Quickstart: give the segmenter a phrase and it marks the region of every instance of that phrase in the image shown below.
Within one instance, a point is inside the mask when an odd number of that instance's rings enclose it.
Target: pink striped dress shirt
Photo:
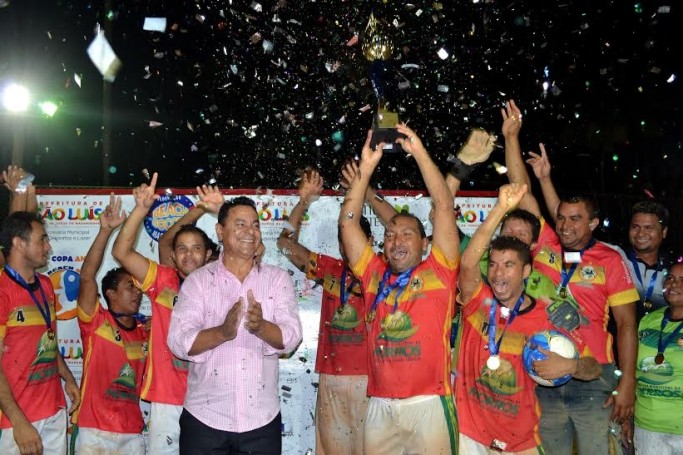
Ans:
[[[292,352],[302,340],[302,331],[297,302],[290,276],[285,270],[265,264],[253,268],[242,283],[224,267],[222,253],[220,259],[201,268],[189,275],[182,285],[177,303],[173,310],[167,343],[174,355],[191,361],[184,407],[189,413],[209,427],[224,431],[241,433],[259,428],[272,421],[280,410],[278,389],[279,367],[279,354]],[[187,355],[199,332],[222,324],[230,308],[242,296],[246,312],[248,290],[252,290],[255,299],[261,303],[264,319],[276,324],[281,328],[284,350],[277,350],[246,330],[242,319],[235,339],[224,343],[213,349],[194,356]]]

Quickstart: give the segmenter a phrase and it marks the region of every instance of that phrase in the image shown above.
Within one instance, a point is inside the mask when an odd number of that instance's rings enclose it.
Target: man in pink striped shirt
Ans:
[[[278,391],[279,354],[292,352],[303,338],[294,289],[288,273],[282,269],[265,264],[256,265],[254,259],[261,237],[259,218],[253,201],[245,197],[237,197],[222,206],[218,215],[217,234],[224,247],[219,260],[202,267],[188,276],[182,287],[173,313],[167,342],[170,349],[176,356],[190,361],[187,393],[181,418],[180,454],[217,453],[233,454],[240,453],[281,454],[281,421]]]

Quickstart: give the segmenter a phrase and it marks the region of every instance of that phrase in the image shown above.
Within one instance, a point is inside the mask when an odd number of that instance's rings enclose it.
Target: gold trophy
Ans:
[[[384,152],[397,151],[401,149],[395,142],[399,135],[395,128],[399,120],[398,113],[389,109],[390,101],[390,84],[393,77],[393,69],[391,63],[391,59],[393,48],[393,43],[389,37],[383,33],[380,22],[371,13],[365,33],[365,39],[362,48],[365,57],[370,62],[369,73],[371,83],[378,100],[378,108],[373,120],[372,128],[373,132],[371,144],[373,148],[381,142],[385,143]]]

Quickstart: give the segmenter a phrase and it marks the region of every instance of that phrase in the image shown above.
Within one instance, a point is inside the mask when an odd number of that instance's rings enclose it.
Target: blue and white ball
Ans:
[[[579,354],[573,341],[565,335],[555,330],[547,330],[534,334],[527,342],[523,351],[523,362],[525,370],[534,381],[543,386],[556,387],[566,383],[573,377],[570,375],[566,375],[560,378],[549,380],[542,378],[536,374],[533,368],[533,362],[539,360],[546,360],[548,357],[537,348],[541,347],[546,350],[557,353],[563,357],[571,359],[578,359]]]

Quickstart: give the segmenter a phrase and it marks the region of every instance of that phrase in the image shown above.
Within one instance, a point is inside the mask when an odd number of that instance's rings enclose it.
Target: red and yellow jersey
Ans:
[[[472,298],[462,309],[462,329],[455,384],[456,407],[460,432],[488,447],[496,440],[506,444],[504,452],[517,452],[541,446],[538,426],[540,411],[534,391],[535,383],[524,370],[522,355],[525,343],[533,334],[551,327],[542,304],[536,303],[519,312],[505,332],[499,349],[500,367],[495,370],[488,368],[486,363],[490,355],[488,348],[488,333],[489,311],[494,298],[489,286],[481,284]],[[497,325],[496,340],[500,337],[506,322],[501,317],[499,304],[496,316]]]
[[[78,306],[78,320],[83,346],[83,373],[81,383],[81,405],[72,418],[72,422],[83,428],[93,428],[110,432],[129,434],[141,433],[144,425],[139,405],[140,393],[147,354],[147,335],[142,324],[137,323],[135,328],[129,330],[119,325],[111,313],[98,304],[94,315],[88,315]]]
[[[392,310],[399,290],[392,291],[385,301],[379,303],[375,317],[368,329],[368,395],[373,397],[404,398],[420,395],[451,395],[450,372],[451,368],[450,339],[451,322],[453,317],[457,271],[457,260],[448,261],[438,248],[432,247],[430,255],[415,268],[406,287],[400,294],[396,311]],[[362,280],[366,312],[370,311],[383,276],[388,266],[368,245],[353,270]],[[398,278],[392,274],[388,284],[393,283]]]
[[[552,321],[555,312],[566,313],[567,307],[574,307],[578,313],[578,319],[571,333],[572,338],[583,340],[600,364],[608,364],[613,362],[612,337],[607,328],[609,317],[609,308],[638,301],[639,297],[628,269],[618,252],[598,240],[593,246],[583,251],[581,258],[568,284],[568,296],[563,299],[555,295],[551,295],[552,302],[546,309]],[[553,230],[543,219],[541,233],[534,255],[533,268],[550,279],[556,287],[562,283],[563,252],[559,239]],[[571,265],[564,266],[569,270]]]
[[[17,404],[29,421],[33,422],[50,417],[66,406],[58,369],[58,341],[56,336],[49,338],[45,320],[28,291],[9,277],[3,269],[0,273],[0,340],[3,346],[2,359],[2,370],[7,379],[12,394]],[[55,295],[49,278],[43,275],[37,275],[49,304],[51,325],[52,330],[56,332]],[[0,412],[0,429],[6,429],[12,426],[7,417]],[[36,288],[34,295],[42,302],[41,292]]]
[[[146,401],[176,405],[183,405],[187,386],[187,377],[189,369],[189,362],[176,358],[171,352],[167,345],[167,337],[170,324],[172,309],[175,304],[180,286],[179,278],[175,269],[158,264],[150,260],[147,275],[143,283],[133,281],[150,298],[152,311],[152,325],[149,338],[149,352],[145,377],[141,394],[141,398]]]
[[[341,277],[346,265],[342,260],[311,252],[305,271],[308,278],[321,284],[323,288],[317,354],[315,372],[333,375],[367,375],[367,334],[365,324],[365,312],[360,283],[350,270],[346,274],[345,285],[348,298],[346,304],[342,307],[340,298],[341,284]]]

